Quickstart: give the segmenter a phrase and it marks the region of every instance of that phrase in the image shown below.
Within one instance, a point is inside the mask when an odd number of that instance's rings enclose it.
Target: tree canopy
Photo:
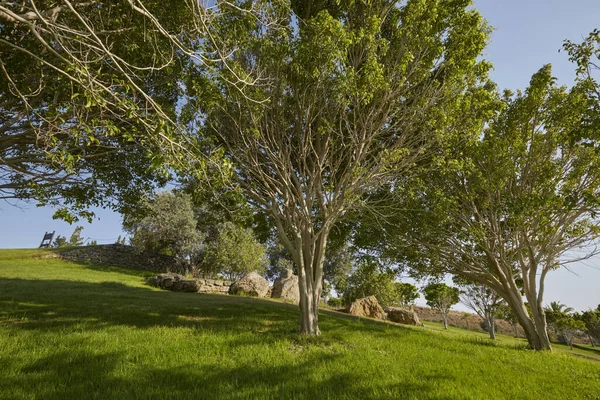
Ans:
[[[210,74],[217,79],[213,89],[190,94],[188,105],[190,124],[201,124],[202,142],[209,148],[218,149],[230,163],[230,176],[255,207],[268,215],[298,268],[300,285],[301,332],[318,335],[318,305],[322,292],[323,262],[331,229],[346,212],[365,205],[365,196],[392,181],[410,173],[415,163],[433,157],[431,149],[449,135],[461,135],[483,122],[477,106],[479,100],[489,97],[487,82],[488,63],[476,60],[487,42],[488,28],[480,15],[469,7],[470,1],[377,1],[312,2],[310,8],[301,2],[285,3],[269,2],[264,11],[265,18],[279,22],[271,26],[258,26],[250,21],[246,13],[233,8],[212,26],[211,32],[236,45],[227,65],[216,63],[215,68],[199,72],[200,77]],[[250,78],[255,83],[242,91],[231,83],[234,71]]]

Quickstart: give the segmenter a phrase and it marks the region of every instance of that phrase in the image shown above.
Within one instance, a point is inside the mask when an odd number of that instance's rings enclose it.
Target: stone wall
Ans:
[[[173,273],[167,273],[145,279],[146,282],[151,285],[162,289],[174,291],[187,292],[210,293],[222,293],[227,294],[232,283],[231,281],[210,279],[188,279],[181,275]]]
[[[163,255],[149,255],[140,252],[131,246],[116,244],[110,244],[108,245],[100,245],[76,247],[63,250],[59,252],[60,258],[71,261],[85,263],[110,265],[162,273],[168,271],[177,272],[185,272],[185,266],[181,265],[174,257]]]
[[[198,293],[223,293],[227,294],[232,283],[231,281],[222,280],[206,279],[197,279],[198,289]]]

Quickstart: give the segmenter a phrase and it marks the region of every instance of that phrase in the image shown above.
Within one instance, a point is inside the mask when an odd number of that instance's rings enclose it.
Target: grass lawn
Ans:
[[[444,333],[436,324],[426,323],[426,328],[411,328],[324,312],[320,318],[322,337],[310,339],[297,335],[299,312],[295,306],[273,301],[231,296],[166,292],[143,285],[143,273],[102,266],[88,266],[51,259],[33,258],[37,254],[48,254],[35,250],[0,250],[0,399],[351,399],[600,399],[600,362],[568,354],[564,349],[551,354],[524,350],[524,341],[501,336],[497,345],[478,333],[454,329]],[[599,355],[593,350],[580,349],[590,359]]]

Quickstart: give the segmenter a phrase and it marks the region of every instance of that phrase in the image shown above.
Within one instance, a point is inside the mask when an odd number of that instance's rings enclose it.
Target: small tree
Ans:
[[[72,246],[80,246],[82,245],[84,241],[81,235],[82,229],[83,231],[83,226],[77,226],[74,230],[69,240],[68,244]]]
[[[394,300],[395,304],[405,307],[413,305],[415,300],[420,297],[418,290],[416,286],[409,283],[401,282],[394,282]]]
[[[584,323],[586,332],[590,340],[591,345],[594,346],[594,340],[598,345],[600,342],[600,306],[595,310],[590,310],[586,311],[581,314],[581,319]]]
[[[57,235],[53,243],[53,247],[58,248],[63,247],[67,245],[67,240],[65,236]]]
[[[573,341],[577,333],[585,330],[586,326],[584,322],[575,318],[570,315],[563,315],[558,318],[554,323],[560,335],[564,339],[565,344],[569,345],[570,349],[573,350]]]
[[[474,311],[484,320],[486,328],[490,336],[490,339],[495,339],[495,319],[498,314],[500,306],[504,303],[502,298],[496,293],[490,289],[484,286],[475,284],[469,284],[461,294],[460,299],[463,304]]]
[[[255,238],[252,230],[242,228],[231,222],[227,222],[217,225],[217,236],[207,244],[204,253],[202,262],[200,267],[201,271],[209,275],[214,275],[221,274],[231,280],[237,280],[246,273],[252,271],[256,271],[262,274],[266,271],[268,261],[265,247],[258,242]]]
[[[444,329],[448,329],[447,320],[447,314],[451,307],[459,302],[459,291],[457,288],[451,287],[443,283],[432,283],[423,288],[424,297],[427,301],[427,305],[439,311],[440,311],[444,325]]]
[[[369,296],[375,296],[380,304],[384,307],[394,305],[399,305],[399,299],[394,280],[396,274],[375,257],[363,255],[356,260],[357,265],[350,275],[338,282],[336,289],[342,296],[345,305],[347,306],[357,299]]]

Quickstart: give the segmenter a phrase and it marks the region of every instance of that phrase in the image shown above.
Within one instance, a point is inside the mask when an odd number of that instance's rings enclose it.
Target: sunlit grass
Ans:
[[[166,292],[145,286],[140,272],[70,263],[56,259],[34,258],[40,251],[2,250],[0,254],[0,399],[369,399],[485,399],[489,398],[548,399],[600,398],[600,363],[558,352],[551,354],[524,350],[524,341],[502,336],[495,344],[481,334],[455,329],[445,332],[432,322],[424,328],[405,327],[326,312],[320,318],[322,337],[308,338],[297,335],[299,312],[295,306],[272,301],[233,296]]]

